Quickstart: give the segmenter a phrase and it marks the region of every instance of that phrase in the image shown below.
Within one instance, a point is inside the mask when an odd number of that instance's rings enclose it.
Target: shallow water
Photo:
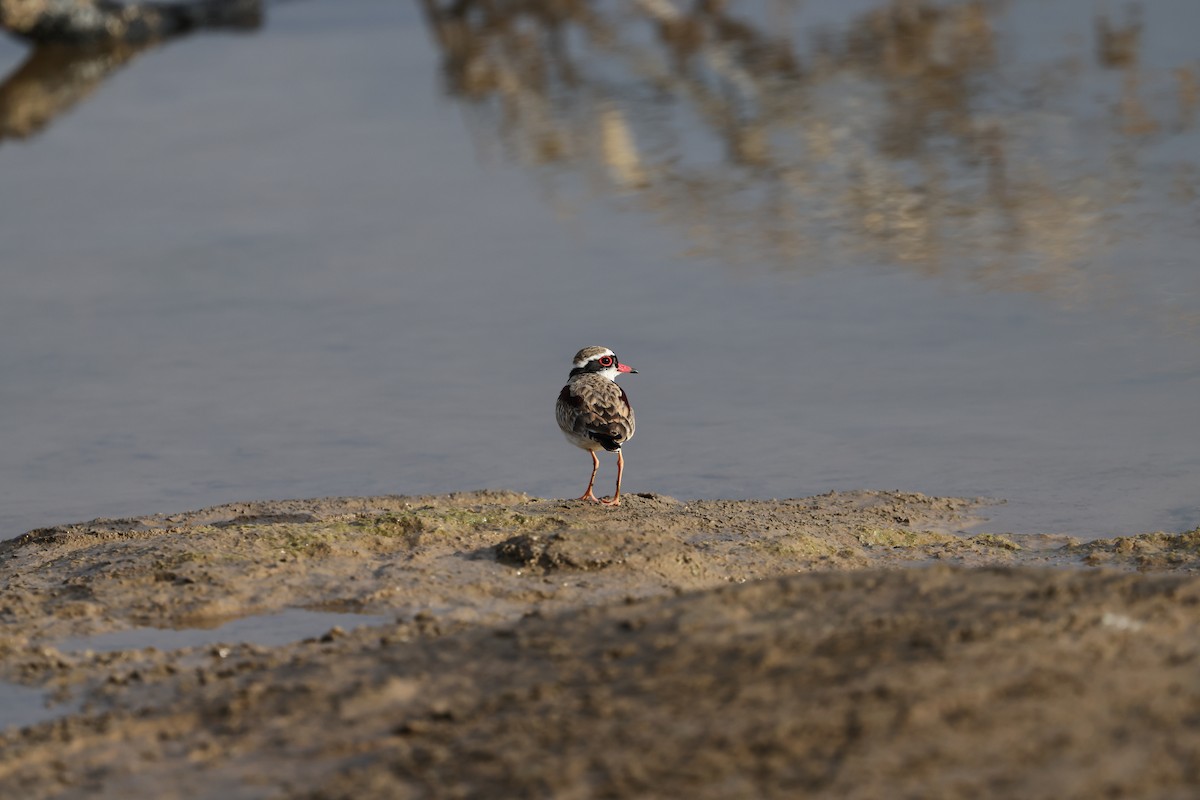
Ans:
[[[165,629],[145,627],[66,639],[53,644],[56,649],[65,653],[99,653],[154,648],[165,651],[210,645],[256,644],[262,646],[278,646],[320,636],[337,627],[347,630],[392,622],[392,616],[312,611],[293,607],[276,613],[243,617],[212,628]],[[53,701],[45,690],[0,681],[0,729],[27,726],[75,713],[84,701],[82,697]]]
[[[264,646],[277,646],[323,635],[336,626],[346,630],[391,622],[391,616],[312,611],[304,609],[288,609],[275,613],[249,616],[230,621],[214,628],[186,628],[176,629],[144,627],[68,639],[55,643],[54,647],[63,652],[108,652],[142,649],[152,647],[162,651],[218,644],[254,644]]]
[[[50,700],[47,693],[43,690],[0,681],[0,730],[11,727],[23,727],[69,715],[78,710],[82,702],[79,698],[57,702]]]
[[[1139,4],[1104,17],[1093,2],[923,5],[920,13],[872,16],[885,2],[739,5],[737,19],[689,17],[652,23],[638,7],[599,3],[589,20],[560,20],[557,41],[543,21],[426,20],[422,6],[368,0],[273,5],[260,33],[196,36],[138,54],[28,138],[0,140],[0,264],[0,536],[75,519],[177,510],[241,499],[511,488],[551,497],[581,492],[589,459],[563,444],[550,408],[578,347],[605,343],[641,372],[623,380],[638,412],[638,437],[627,447],[626,489],[693,497],[781,497],[863,487],[1004,498],[988,528],[1101,535],[1199,525],[1200,245],[1200,63],[1193,48],[1200,7],[1188,0]],[[18,44],[0,40],[0,70],[14,70],[25,55]]]

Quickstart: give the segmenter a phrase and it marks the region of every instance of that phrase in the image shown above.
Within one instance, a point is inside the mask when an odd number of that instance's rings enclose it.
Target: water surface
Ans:
[[[159,650],[171,650],[208,645],[249,643],[267,647],[287,644],[322,635],[336,627],[351,630],[358,627],[383,624],[393,620],[390,616],[313,611],[305,609],[293,608],[274,613],[242,617],[211,628],[188,628],[174,629],[142,627],[68,639],[55,643],[54,647],[63,652],[110,652],[154,647]]]
[[[62,717],[77,712],[83,701],[79,699],[56,702],[50,699],[47,692],[40,689],[0,681],[0,730],[11,727],[23,727]]]
[[[545,496],[578,495],[587,479],[588,457],[563,443],[550,408],[578,347],[605,343],[640,372],[623,380],[638,412],[638,438],[627,447],[627,489],[693,497],[785,497],[858,487],[1005,498],[989,528],[1092,536],[1199,525],[1200,183],[1198,5],[1182,0],[1105,11],[1086,1],[918,4],[817,2],[749,4],[722,14],[672,14],[670,4],[599,3],[584,17],[511,16],[502,2],[459,19],[430,3],[318,1],[272,6],[259,33],[192,36],[86,73],[99,79],[37,130],[0,140],[0,410],[0,535],[84,518],[179,510],[240,499],[510,488]],[[0,40],[0,70],[15,70],[25,56],[20,44]]]
[[[102,653],[153,647],[162,651],[209,645],[250,643],[262,646],[277,646],[323,635],[336,626],[346,630],[391,622],[391,616],[325,612],[294,608],[274,613],[248,616],[210,628],[165,629],[143,627],[63,640],[52,645],[64,653],[92,652]],[[84,702],[82,697],[56,701],[43,689],[0,681],[0,730],[9,727],[24,727],[76,713]]]

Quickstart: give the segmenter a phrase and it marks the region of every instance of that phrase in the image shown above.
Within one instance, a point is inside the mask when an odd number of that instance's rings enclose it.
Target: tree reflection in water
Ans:
[[[594,192],[626,195],[641,210],[685,233],[692,252],[736,263],[767,262],[792,270],[819,270],[844,261],[882,260],[930,273],[960,276],[990,287],[1047,293],[1065,301],[1095,299],[1110,291],[1095,262],[1132,223],[1120,209],[1145,187],[1141,151],[1170,136],[1193,139],[1199,83],[1194,63],[1156,70],[1142,65],[1143,15],[1135,11],[1115,20],[1081,5],[1079,42],[1092,28],[1093,53],[1067,42],[1048,52],[1017,56],[1007,21],[1014,4],[981,0],[952,4],[896,0],[841,23],[805,27],[806,4],[784,0],[759,4],[641,0],[630,2],[422,0],[428,24],[442,55],[446,91],[465,102],[480,149],[489,150],[498,136],[506,155],[540,171],[558,203],[569,208],[565,175],[584,175]],[[1165,193],[1152,203],[1195,202],[1196,163],[1177,164],[1173,201]],[[1196,312],[1176,309],[1179,320],[1195,324]]]

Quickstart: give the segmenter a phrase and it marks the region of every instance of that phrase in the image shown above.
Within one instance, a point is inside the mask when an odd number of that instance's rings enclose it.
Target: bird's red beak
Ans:
[[[623,373],[632,373],[636,374],[637,370],[625,364],[618,363],[617,368],[618,372]]]

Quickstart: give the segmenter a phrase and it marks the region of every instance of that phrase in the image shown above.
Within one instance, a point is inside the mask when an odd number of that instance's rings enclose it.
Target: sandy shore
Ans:
[[[679,501],[635,494],[619,509],[496,491],[432,497],[343,498],[237,504],[177,515],[109,520],[39,530],[0,545],[0,680],[46,690],[69,714],[0,735],[0,797],[676,797],[1194,797],[1200,781],[1200,532],[1081,542],[1057,536],[970,534],[976,502],[903,493],[855,492],[784,501]],[[199,628],[289,608],[374,614],[390,622],[273,647],[251,644],[98,652],[65,648],[68,639],[142,627]]]

